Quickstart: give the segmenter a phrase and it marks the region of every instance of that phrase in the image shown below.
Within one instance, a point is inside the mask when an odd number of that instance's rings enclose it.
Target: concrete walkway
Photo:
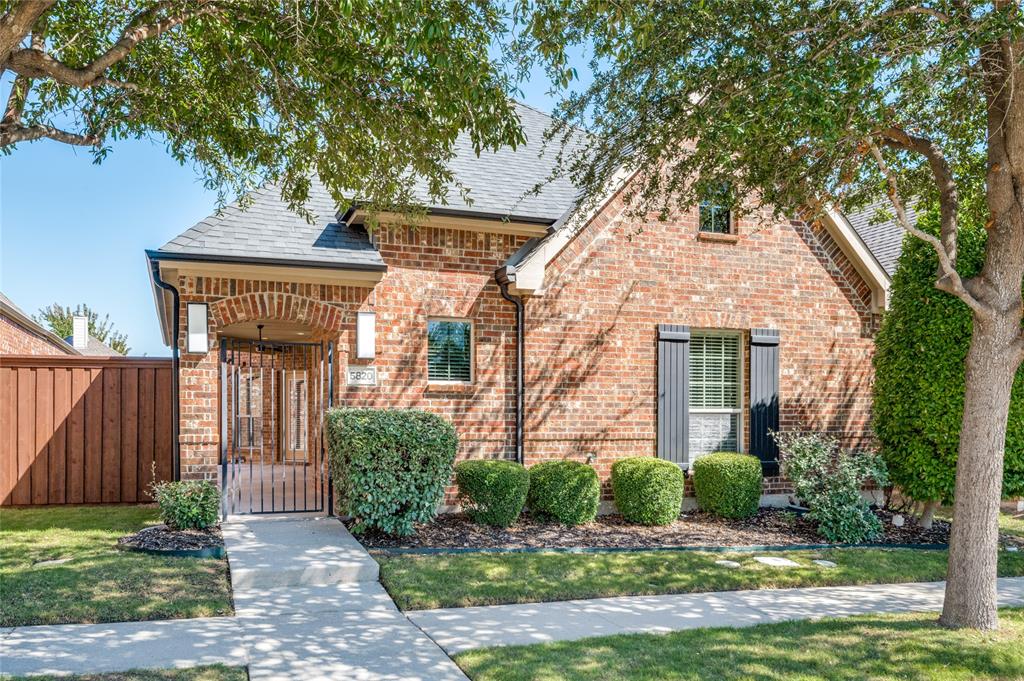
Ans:
[[[698,594],[609,598],[560,602],[415,611],[407,613],[409,618],[451,655],[471,649],[504,645],[519,645],[630,633],[661,633],[701,627],[739,627],[781,621],[866,614],[942,610],[944,582],[905,584],[739,591]],[[1024,605],[1024,578],[1001,578],[998,583],[1000,606]]]

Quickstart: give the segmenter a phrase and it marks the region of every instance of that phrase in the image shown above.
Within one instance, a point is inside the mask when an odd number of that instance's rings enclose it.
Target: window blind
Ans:
[[[451,382],[470,382],[472,378],[472,347],[471,349],[472,333],[470,322],[439,320],[428,321],[428,376],[430,381]]]
[[[738,451],[740,444],[741,418],[740,339],[738,335],[695,333],[691,335],[689,361],[689,449],[691,461],[701,455],[716,451]]]

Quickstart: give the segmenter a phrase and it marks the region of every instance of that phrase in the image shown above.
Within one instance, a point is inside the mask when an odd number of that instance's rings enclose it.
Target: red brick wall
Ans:
[[[694,329],[728,329],[743,332],[743,346],[750,328],[766,327],[781,330],[780,359],[781,426],[785,429],[803,428],[832,432],[852,446],[869,440],[871,360],[876,319],[870,310],[870,291],[825,231],[797,222],[777,222],[767,210],[744,217],[736,227],[736,243],[704,241],[697,236],[697,210],[668,221],[626,219],[616,199],[548,266],[544,294],[526,303],[527,326],[526,463],[567,456],[583,460],[589,455],[605,480],[613,461],[621,457],[656,454],[656,333],[659,323],[684,324]],[[780,494],[789,490],[784,480],[769,479],[764,492]]]
[[[5,316],[0,316],[0,355],[63,355],[68,354],[55,345],[49,340],[27,330]]]

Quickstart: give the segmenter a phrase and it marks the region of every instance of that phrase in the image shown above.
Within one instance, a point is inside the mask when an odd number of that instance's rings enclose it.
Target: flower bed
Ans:
[[[211,527],[203,529],[190,529],[184,530],[172,529],[165,525],[155,525],[118,539],[118,548],[157,554],[202,557],[222,557],[224,552],[224,543],[219,527]]]
[[[729,520],[698,512],[684,514],[671,524],[663,526],[645,526],[628,523],[619,515],[599,516],[594,522],[574,527],[541,520],[525,512],[510,528],[497,528],[474,523],[463,514],[443,514],[431,522],[417,525],[413,535],[406,537],[391,537],[375,533],[358,537],[367,549],[454,548],[502,549],[507,548],[650,548],[698,546],[798,546],[824,543],[811,521],[781,509],[761,508],[754,516],[745,519]],[[937,519],[931,530],[924,530],[909,517],[901,528],[892,525],[892,514],[886,511],[876,511],[886,532],[881,543],[897,545],[916,544],[944,544],[948,542],[949,523]],[[1004,541],[1010,544],[1014,540],[1004,535]]]

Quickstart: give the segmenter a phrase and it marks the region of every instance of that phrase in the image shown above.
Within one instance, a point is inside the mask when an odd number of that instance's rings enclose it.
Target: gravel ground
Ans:
[[[372,532],[357,537],[368,548],[568,548],[577,547],[600,548],[647,548],[689,546],[723,546],[792,545],[826,543],[816,532],[814,522],[781,509],[762,508],[754,517],[741,520],[728,520],[698,512],[684,514],[670,525],[653,527],[630,524],[619,515],[605,515],[586,525],[570,527],[540,519],[524,513],[512,527],[504,529],[477,524],[462,514],[442,514],[431,522],[419,525],[411,537],[393,537]],[[877,510],[885,528],[884,544],[947,543],[949,534],[949,523],[936,519],[931,530],[925,530],[917,525],[911,517],[906,517],[904,527],[892,525],[892,513]]]

